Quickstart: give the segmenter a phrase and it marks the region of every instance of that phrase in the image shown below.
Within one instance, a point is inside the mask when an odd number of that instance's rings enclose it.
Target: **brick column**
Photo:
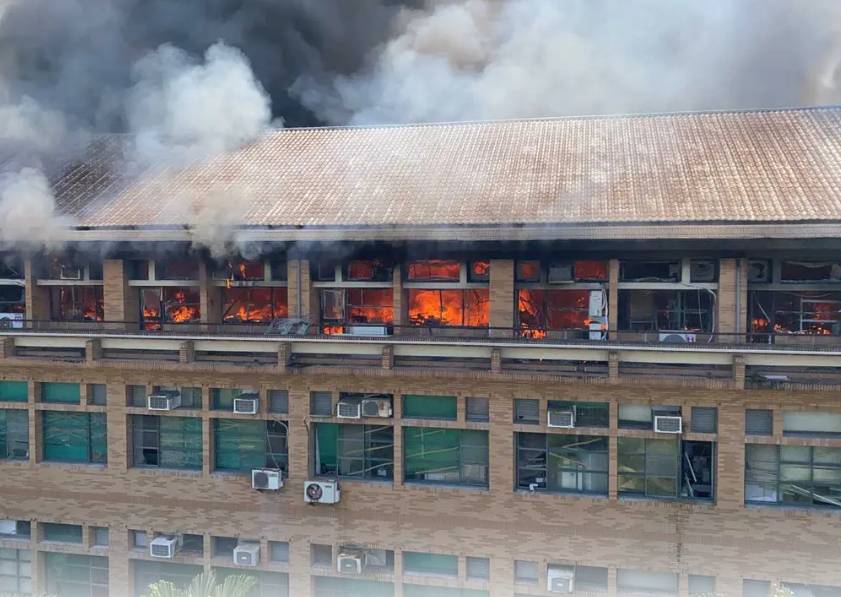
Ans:
[[[490,565],[490,579],[489,588],[490,597],[510,597],[514,592],[514,569],[513,560],[506,558],[491,558]]]
[[[1,339],[0,340],[0,358],[10,358],[15,356],[15,339],[12,337],[6,337]]]
[[[491,328],[503,328],[496,330],[491,330],[491,335],[498,337],[508,337],[512,336],[515,321],[514,316],[515,300],[514,277],[514,261],[509,259],[503,260],[498,259],[490,261],[490,273],[489,294],[490,298],[489,323]]]
[[[204,475],[208,475],[212,472],[213,468],[214,453],[213,446],[213,429],[212,420],[209,416],[209,412],[202,412],[202,471]]]
[[[408,325],[408,304],[406,294],[403,288],[402,281],[402,271],[399,264],[394,266],[392,278],[393,290],[393,301],[394,325],[398,326],[394,331],[395,335],[399,335],[403,331],[400,326],[404,326]]]
[[[40,522],[36,521],[32,521],[31,526],[31,543],[32,547],[31,562],[32,595],[46,594],[45,558],[44,553],[37,548],[40,541],[41,531]]]
[[[128,556],[129,548],[127,527],[120,527],[112,525],[109,530],[108,563],[108,573],[109,593],[113,595],[131,595],[133,591],[133,580],[130,569],[130,565]]]
[[[301,538],[296,541],[290,541],[289,546],[289,596],[311,597],[312,593],[312,585],[310,573],[311,567],[310,544],[308,540]]]
[[[744,420],[744,407],[740,404],[734,404],[724,401],[719,405],[716,466],[717,470],[717,479],[716,498],[718,506],[723,509],[739,509],[743,507],[744,501],[744,457],[745,451]]]
[[[29,320],[48,321],[50,318],[50,303],[49,288],[38,286],[36,280],[38,274],[36,265],[32,259],[26,259],[24,263],[25,277],[25,300],[26,318]]]
[[[126,322],[138,323],[139,319],[139,289],[130,287],[128,283],[130,276],[128,269],[128,261],[108,259],[103,261],[103,285],[104,315],[105,321]]]
[[[289,408],[288,426],[289,424],[288,445],[290,468],[289,480],[292,491],[302,490],[304,483],[309,475],[310,466],[309,459],[309,447],[310,439],[309,434],[312,426],[308,427],[306,423],[309,417],[309,392],[304,388],[291,388],[289,392],[288,400]]]
[[[193,341],[185,341],[179,345],[179,363],[186,364],[193,363],[195,360],[195,347]]]
[[[212,284],[210,266],[206,261],[202,260],[199,264],[200,302],[200,319],[202,323],[213,324],[220,324],[222,320],[223,298],[223,288]]]
[[[619,351],[609,351],[608,356],[608,373],[609,383],[614,384],[618,384],[620,381],[620,366]]]
[[[723,335],[720,341],[734,343],[742,340],[735,335],[745,331],[747,319],[747,263],[744,259],[726,258],[719,261],[719,287],[717,297],[716,317],[717,321],[717,331]]]
[[[318,325],[318,293],[312,288],[309,264],[309,260],[298,260],[290,259],[287,266],[288,272],[288,301],[290,317],[310,320],[314,325]]]
[[[619,272],[619,259],[611,259],[609,262],[609,277],[608,300],[608,328],[609,332],[615,332],[618,327],[618,315],[619,309],[618,294]],[[612,340],[617,339],[609,337]]]
[[[493,394],[489,395],[489,418],[490,422],[489,441],[489,486],[491,491],[498,496],[505,495],[511,492],[514,485],[514,469],[513,456],[514,452],[513,417],[513,400],[507,395]]]
[[[746,368],[743,355],[735,355],[733,358],[733,368],[732,372],[733,388],[737,390],[743,390],[745,387],[745,382]]]
[[[125,412],[127,402],[126,387],[124,383],[107,384],[107,429],[108,451],[108,468],[124,472],[129,468],[130,451],[129,447],[130,443],[129,422]]]
[[[404,474],[403,467],[402,427],[402,400],[400,395],[395,393],[393,400],[393,423],[394,427],[393,432],[393,469],[394,487],[402,487]],[[395,553],[395,567],[397,564],[397,557]]]

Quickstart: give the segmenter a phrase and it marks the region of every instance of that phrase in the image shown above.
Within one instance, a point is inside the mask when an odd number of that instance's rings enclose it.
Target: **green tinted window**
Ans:
[[[43,416],[43,456],[45,461],[73,462],[82,463],[105,463],[107,459],[107,434],[106,419],[104,413],[73,413],[44,411]]]
[[[456,420],[457,416],[457,399],[453,396],[435,396],[413,395],[403,395],[403,418],[417,418],[447,420]]]
[[[4,380],[0,382],[0,401],[23,402],[28,401],[28,383],[25,381],[16,381]]]
[[[336,475],[347,477],[388,480],[393,479],[393,428],[389,426],[359,425],[322,423],[316,425],[315,438],[315,472],[319,475]]]
[[[242,393],[242,389],[216,388],[211,388],[211,400],[212,408],[218,410],[233,410],[233,400]]]
[[[488,435],[487,431],[405,427],[404,431],[404,447],[405,481],[440,483],[488,487]]]
[[[87,596],[108,595],[108,558],[103,557],[47,552],[45,558],[46,592],[54,595]]]
[[[28,423],[28,412],[24,410],[5,410],[0,410],[0,459],[19,459],[24,460],[28,458],[29,452],[28,453],[29,445],[28,438],[29,434]]]
[[[245,472],[264,467],[287,470],[288,451],[286,439],[286,429],[284,424],[276,421],[261,421],[214,419],[215,470]]]
[[[403,552],[403,564],[404,572],[415,574],[424,574],[454,576],[458,576],[458,556],[427,553],[421,552]]]
[[[80,390],[80,385],[76,383],[44,382],[41,385],[41,398],[42,402],[73,404],[79,404],[81,395]]]

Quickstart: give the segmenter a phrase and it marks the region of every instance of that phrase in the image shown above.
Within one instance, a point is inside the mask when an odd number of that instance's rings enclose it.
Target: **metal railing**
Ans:
[[[756,349],[812,351],[841,351],[841,336],[766,332],[718,333],[677,330],[634,331],[626,330],[609,330],[601,334],[606,338],[593,338],[588,329],[556,330],[529,328],[449,326],[425,326],[348,324],[345,329],[353,328],[352,333],[324,333],[322,329],[303,320],[287,319],[264,323],[168,323],[152,326],[138,322],[118,321],[62,321],[28,320],[12,321],[0,326],[0,335],[28,333],[90,335],[123,335],[159,337],[176,336],[290,339],[301,338],[333,340],[444,341],[521,343],[525,345],[559,345],[602,346],[625,345],[699,348],[706,347],[738,347]]]

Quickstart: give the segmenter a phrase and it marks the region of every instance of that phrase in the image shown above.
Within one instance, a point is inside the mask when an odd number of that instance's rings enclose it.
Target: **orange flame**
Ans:
[[[458,289],[446,290],[430,290],[410,289],[409,294],[409,319],[412,325],[419,326],[429,325],[487,327],[489,320],[489,291],[485,289],[478,289],[462,290]]]

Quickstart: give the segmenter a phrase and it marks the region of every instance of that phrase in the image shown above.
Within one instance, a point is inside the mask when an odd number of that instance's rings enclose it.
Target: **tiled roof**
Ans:
[[[571,225],[575,224],[841,222],[841,108],[574,118],[358,128],[281,129],[240,150],[182,170],[158,169],[132,178],[115,174],[119,142],[104,138],[90,159],[64,172],[55,182],[59,208],[85,227],[166,227],[187,225],[205,203],[221,201],[230,207],[210,213],[244,226],[353,228],[423,226]]]

